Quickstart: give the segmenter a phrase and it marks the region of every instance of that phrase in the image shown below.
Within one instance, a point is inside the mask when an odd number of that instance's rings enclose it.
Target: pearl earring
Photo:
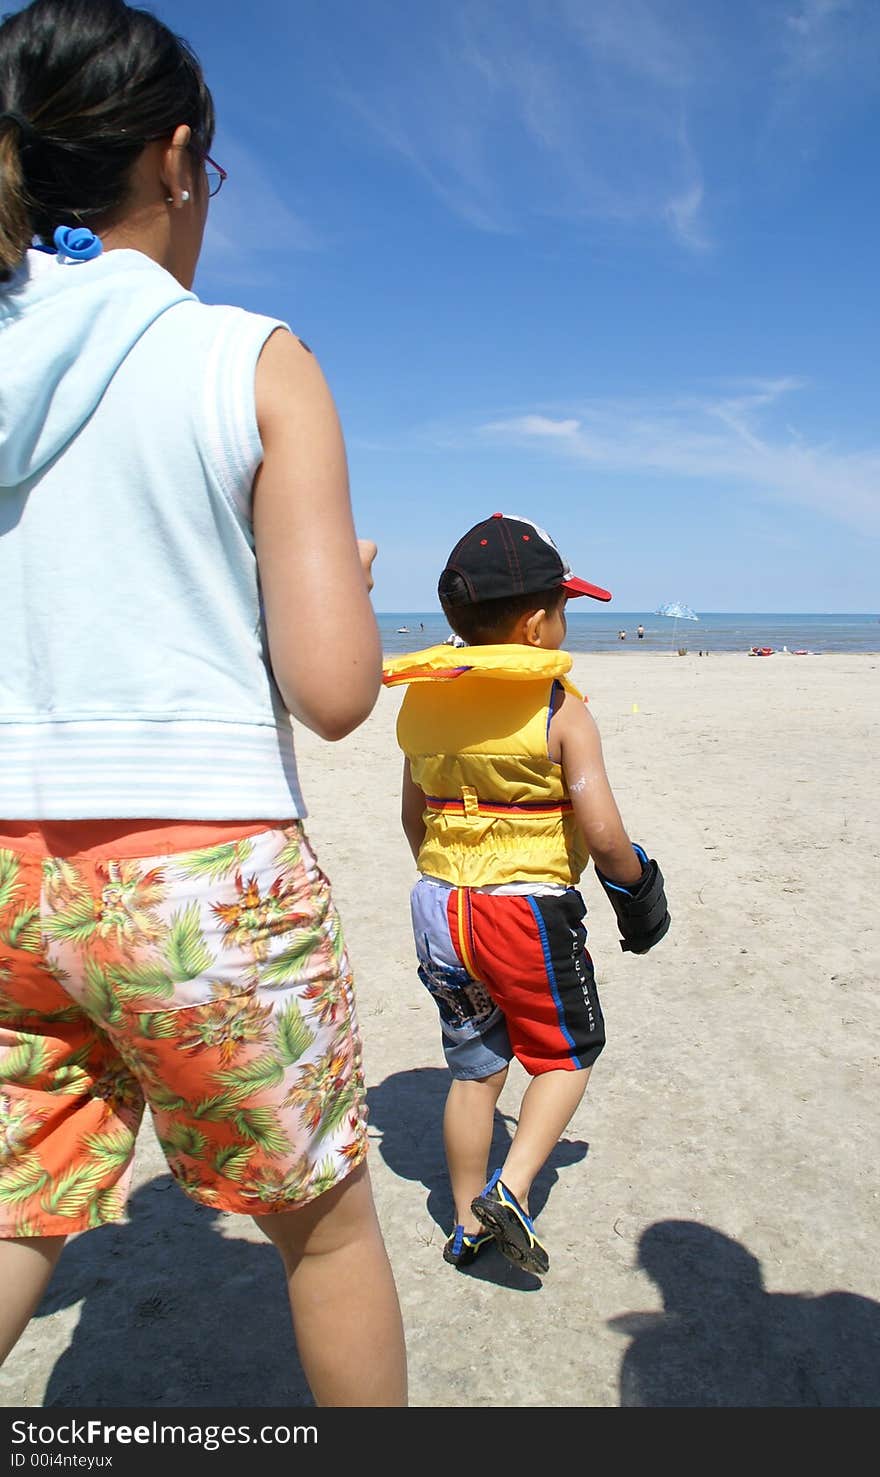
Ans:
[[[180,203],[182,204],[187,203],[190,199],[190,192],[187,190],[182,190],[180,197]],[[166,203],[175,204],[173,196],[166,197]]]

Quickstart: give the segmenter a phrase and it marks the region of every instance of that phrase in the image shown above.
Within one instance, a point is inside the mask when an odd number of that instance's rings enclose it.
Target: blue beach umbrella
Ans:
[[[677,629],[678,620],[686,620],[699,621],[699,616],[687,605],[677,601],[665,604],[657,609],[656,614],[673,619],[672,644],[674,648]]]

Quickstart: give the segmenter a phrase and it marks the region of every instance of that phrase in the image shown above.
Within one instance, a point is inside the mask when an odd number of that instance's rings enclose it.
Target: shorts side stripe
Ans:
[[[580,1068],[581,1064],[576,1055],[576,1044],[567,1025],[554,970],[548,937],[544,920],[534,897],[528,896],[527,901],[535,919],[543,952],[546,972],[552,996],[557,1013],[559,1029],[565,1040],[572,1050],[571,1059],[576,1067]]]
[[[458,944],[461,960],[472,979],[478,980],[479,976],[474,965],[470,938],[468,937],[470,930],[468,926],[470,922],[467,892],[464,888],[456,888],[456,903]]]

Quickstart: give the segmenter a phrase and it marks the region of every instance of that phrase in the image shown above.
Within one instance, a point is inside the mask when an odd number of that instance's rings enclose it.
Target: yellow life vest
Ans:
[[[397,740],[409,761],[413,779],[426,795],[425,835],[418,858],[418,870],[462,887],[518,882],[549,882],[571,885],[578,880],[589,858],[586,845],[575,820],[560,766],[549,757],[547,743],[553,685],[557,682],[581,700],[581,695],[565,676],[573,664],[570,654],[510,644],[453,648],[443,645],[385,661],[382,678],[387,686],[409,684],[397,720]]]

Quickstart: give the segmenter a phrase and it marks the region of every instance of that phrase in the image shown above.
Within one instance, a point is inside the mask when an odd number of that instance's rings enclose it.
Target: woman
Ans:
[[[39,0],[0,25],[0,573],[7,614],[0,692],[0,1104],[0,1354],[11,1349],[41,1297],[68,1234],[121,1218],[144,1101],[178,1184],[202,1204],[252,1215],[283,1257],[300,1357],[318,1405],[404,1405],[405,1355],[396,1290],[376,1217],[367,1169],[364,1086],[349,964],[328,887],[305,838],[289,715],[333,741],[368,717],[380,687],[381,648],[369,594],[374,546],[355,539],[342,438],[328,387],[311,353],[280,323],[233,308],[203,306],[191,291],[211,196],[226,176],[210,158],[214,104],[191,50],[153,17],[115,0]]]

